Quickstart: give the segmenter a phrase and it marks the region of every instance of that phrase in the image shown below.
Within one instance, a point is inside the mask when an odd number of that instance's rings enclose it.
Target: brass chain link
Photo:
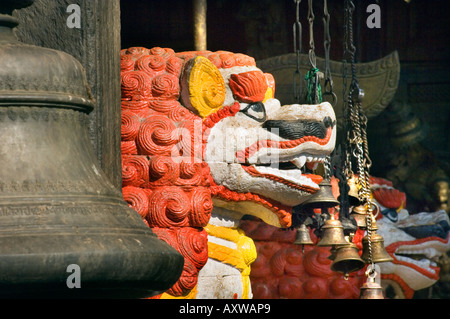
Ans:
[[[367,118],[364,113],[361,102],[364,96],[364,92],[359,86],[356,75],[355,54],[356,49],[353,43],[353,21],[352,17],[355,7],[351,0],[345,0],[344,31],[344,59],[350,58],[351,68],[351,75],[352,77],[348,94],[345,93],[347,88],[347,64],[344,64],[344,102],[347,108],[345,115],[347,116],[347,146],[346,169],[348,169],[347,176],[352,175],[351,168],[351,156],[355,159],[357,167],[359,189],[358,194],[359,200],[366,208],[366,225],[368,241],[368,258],[369,264],[373,264],[372,253],[372,222],[373,216],[372,199],[370,191],[370,168],[372,164],[369,155],[369,151],[366,132],[367,128]]]
[[[307,16],[309,27],[309,47],[310,45],[309,52],[309,59],[310,63],[313,68],[316,68],[316,58],[315,51],[314,34],[314,30],[313,28],[315,16],[313,10],[313,0],[308,0],[308,16]]]
[[[293,78],[293,84],[294,100],[299,104],[301,100],[302,88],[302,77],[300,69],[301,56],[300,56],[302,48],[302,25],[300,21],[299,7],[301,0],[294,0],[296,7],[296,19],[293,25],[293,43],[294,53],[296,54],[297,66],[296,70],[294,71]]]
[[[328,9],[327,0],[324,0],[324,15],[323,19],[324,31],[324,44],[325,66],[325,71],[324,76],[325,76],[323,97],[330,96],[332,98],[330,103],[334,108],[337,103],[337,97],[333,90],[333,82],[331,73],[330,62],[331,35],[330,34],[330,15]]]

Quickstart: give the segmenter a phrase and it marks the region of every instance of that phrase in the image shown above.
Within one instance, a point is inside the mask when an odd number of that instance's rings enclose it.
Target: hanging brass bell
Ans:
[[[345,238],[342,223],[338,220],[334,219],[333,214],[331,219],[325,221],[324,225],[321,228],[322,232],[322,236],[321,240],[317,244],[317,246],[343,246],[348,245],[348,241]]]
[[[346,181],[349,187],[348,197],[350,206],[358,206],[362,203],[361,202],[359,198],[359,192],[360,186],[358,182],[358,178],[356,175],[352,175],[354,176]],[[338,199],[340,199],[340,196],[338,196]]]
[[[384,241],[383,237],[375,232],[372,232],[371,240],[372,260],[370,260],[369,237],[369,235],[364,236],[362,240],[362,244],[363,246],[361,258],[367,263],[377,263],[393,261],[393,259],[387,252],[384,246]]]
[[[360,292],[360,299],[385,299],[381,285],[375,281],[376,272],[372,275],[368,275],[368,279],[367,280],[362,286]]]
[[[311,240],[311,239],[309,231],[305,224],[301,224],[299,228],[297,230],[296,239],[294,242],[294,244],[301,245],[311,245],[315,243]]]
[[[352,242],[348,242],[348,245],[339,247],[337,247],[334,256],[333,262],[331,266],[331,271],[341,272],[347,275],[352,272],[357,271],[365,267],[365,263],[359,255],[357,246]]]
[[[335,198],[332,193],[332,189],[331,182],[327,179],[323,179],[319,185],[320,189],[312,196],[302,204],[303,207],[318,208],[322,209],[325,208],[330,208],[338,205],[340,203]]]
[[[365,207],[365,205],[358,205],[353,208],[351,213],[350,216],[354,218],[356,222],[358,227],[361,229],[366,229],[367,224],[366,221],[366,215],[367,211]]]

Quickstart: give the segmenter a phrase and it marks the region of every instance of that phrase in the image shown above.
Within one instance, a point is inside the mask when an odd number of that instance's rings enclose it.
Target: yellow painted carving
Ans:
[[[161,299],[195,299],[197,294],[197,286],[196,286],[185,295],[181,296],[174,296],[170,294],[166,293],[163,293],[160,298]]]
[[[246,236],[242,230],[238,229],[216,226],[208,224],[205,229],[209,235],[236,243],[237,249],[233,249],[228,247],[209,242],[208,243],[208,257],[235,267],[236,268],[241,271],[243,290],[242,299],[249,299],[250,283],[249,277],[251,268],[250,266],[256,259],[257,255],[256,248],[252,239]]]
[[[201,56],[196,57],[189,75],[189,92],[191,105],[197,110],[200,116],[204,118],[220,109],[223,105],[225,98],[225,82],[218,68],[208,59]]]
[[[270,99],[274,98],[273,89],[269,87],[268,88],[265,94],[265,96],[263,102],[263,103],[267,101],[269,99]]]

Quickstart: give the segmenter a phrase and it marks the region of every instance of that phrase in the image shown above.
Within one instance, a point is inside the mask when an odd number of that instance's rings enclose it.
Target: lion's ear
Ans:
[[[224,80],[218,68],[208,59],[201,56],[199,56],[188,61],[185,66],[181,80],[181,103],[186,107],[198,115],[204,118],[220,109],[223,105],[225,98],[226,89]]]

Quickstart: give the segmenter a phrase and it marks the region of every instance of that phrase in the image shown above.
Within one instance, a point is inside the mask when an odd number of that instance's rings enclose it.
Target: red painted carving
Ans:
[[[175,227],[170,228],[151,228],[159,238],[169,243],[185,257],[185,262],[182,275],[179,281],[170,289],[166,292],[175,296],[180,296],[194,288],[196,284],[199,270],[204,266],[208,258],[207,247],[207,234],[205,230],[189,227]]]
[[[255,102],[259,102],[263,101],[268,87],[267,80],[262,71],[250,71],[246,72],[237,74],[233,74],[230,76],[229,85],[233,92],[235,99],[241,102],[251,103]]]
[[[382,205],[387,208],[392,208],[397,209],[400,207],[406,207],[406,193],[400,191],[392,187],[392,182],[382,178],[371,177],[372,193],[376,200]],[[389,186],[388,188],[384,187],[378,187],[384,185]]]

